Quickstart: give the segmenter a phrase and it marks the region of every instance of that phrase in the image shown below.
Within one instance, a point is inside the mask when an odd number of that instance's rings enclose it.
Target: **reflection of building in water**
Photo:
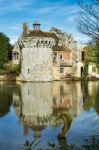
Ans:
[[[94,92],[96,92],[99,84],[96,80],[96,83],[95,81],[93,82],[88,82],[88,91],[89,95],[93,95]]]
[[[98,102],[99,96],[99,82],[95,81],[97,82],[93,81],[95,82],[89,82],[85,81],[87,82],[83,82],[83,91],[84,95],[83,93],[84,97],[84,110],[90,110],[91,107],[95,108],[95,109],[98,114],[99,110],[98,112],[99,109],[96,108],[99,108],[98,106],[99,106]]]
[[[15,98],[13,102],[15,110],[17,111],[17,115],[19,116],[21,121],[24,126],[25,131],[23,132],[27,133],[28,131],[28,127],[32,128],[32,129],[37,132],[34,133],[36,137],[39,137],[40,135],[40,131],[46,126],[50,124],[53,124],[53,120],[54,118],[52,117],[53,111],[53,106],[52,108],[53,102],[52,87],[52,83],[48,82],[49,83],[27,83],[21,84],[21,98],[19,98],[19,102],[18,103],[18,99],[16,95],[14,95]]]
[[[82,110],[82,107],[81,100],[83,96],[81,86],[81,82],[66,82],[62,81],[64,82],[55,82],[53,85],[53,90],[54,104],[54,108],[57,109],[58,107],[58,110],[62,108],[63,110],[63,108],[67,108],[67,109],[69,108],[72,114],[72,115],[77,116],[75,115],[79,115]]]
[[[83,96],[83,107],[84,111],[77,117],[76,117],[71,126],[68,132],[67,137],[67,141],[71,146],[71,144],[76,146],[80,144],[81,145],[85,143],[85,139],[87,141],[92,141],[90,140],[93,136],[96,140],[98,138],[99,132],[98,134],[99,128],[99,121],[98,123],[99,117],[97,113],[99,113],[99,84],[98,80],[97,83],[93,82],[84,81],[82,82],[81,83],[82,90]],[[96,108],[98,105],[98,109]],[[98,99],[98,104],[97,102]]]
[[[69,82],[50,82],[46,83],[22,83],[21,86],[21,93],[19,99],[18,96],[16,93],[14,93],[13,98],[13,104],[17,114],[18,115],[20,120],[24,127],[24,133],[27,134],[28,134],[29,127],[35,131],[34,135],[36,136],[34,137],[40,137],[40,131],[47,126],[51,125],[52,126],[56,126],[56,122],[55,121],[60,111],[67,111],[68,108],[70,114],[75,115],[73,114],[77,115],[79,111],[81,111],[80,103],[81,97],[81,93],[80,89],[81,89],[79,82],[76,86],[76,84],[72,84]],[[59,126],[60,122],[57,122],[58,124]]]
[[[55,82],[53,85],[53,92],[54,104],[54,108],[61,108],[59,109],[64,108],[70,108],[72,105],[72,96],[71,89],[71,85],[69,82],[68,84],[65,82]]]
[[[35,84],[27,83],[26,84],[22,84],[21,91],[23,106],[23,115],[38,117],[40,116],[43,117],[50,116],[51,113],[52,115],[52,98],[53,100],[52,93],[52,84],[48,83],[42,83],[44,84],[38,83],[33,83]]]
[[[72,86],[72,97],[73,107],[72,111],[73,109],[73,113],[76,117],[76,115],[79,115],[82,110],[82,100],[83,96],[81,86],[81,82],[74,82],[70,83],[72,84],[71,88]]]

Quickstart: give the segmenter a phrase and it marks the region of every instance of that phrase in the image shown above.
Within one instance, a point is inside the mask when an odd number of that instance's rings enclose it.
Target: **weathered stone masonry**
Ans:
[[[52,81],[53,79],[53,52],[52,48],[55,44],[55,39],[50,37],[23,37],[20,43],[23,47],[21,51],[21,57],[22,55],[21,64],[21,80],[26,81]]]

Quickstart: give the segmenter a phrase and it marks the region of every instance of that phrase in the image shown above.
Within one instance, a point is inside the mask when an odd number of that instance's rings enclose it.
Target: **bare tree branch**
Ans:
[[[78,25],[77,27],[79,31],[81,31],[83,33],[93,37],[94,38],[99,40],[99,0],[90,0],[90,2],[84,2],[84,0],[79,0],[78,3],[82,11],[79,13],[77,21]]]

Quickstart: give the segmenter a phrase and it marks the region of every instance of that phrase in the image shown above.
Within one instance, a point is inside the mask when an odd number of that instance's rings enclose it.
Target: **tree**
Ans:
[[[88,45],[83,48],[85,53],[85,62],[83,76],[86,77],[88,76],[88,67],[91,61],[91,63],[96,63],[96,56],[95,51],[93,45],[93,43],[91,42],[89,42]]]
[[[98,71],[99,74],[99,40],[96,40],[91,42],[85,47],[84,46],[85,56],[85,63],[89,64],[91,62],[96,64]]]
[[[97,40],[96,39],[94,49],[95,55],[96,67],[97,65],[98,72],[99,74],[99,40]]]
[[[78,0],[78,3],[81,9],[81,10],[78,15],[77,22],[77,27],[80,32],[85,34],[91,37],[92,38],[92,42],[84,49],[86,53],[86,61],[88,65],[88,62],[95,62],[97,66],[98,71],[99,73],[99,0],[91,0],[87,1],[83,0]]]
[[[8,48],[7,46],[8,54],[8,59],[11,60],[12,60],[12,50],[14,46],[9,43],[8,44]]]
[[[78,25],[77,27],[79,31],[87,35],[92,37],[93,38],[97,40],[99,40],[99,0],[92,0],[88,1],[82,0],[78,0],[78,3],[81,9],[81,11],[79,13],[77,20]]]
[[[95,52],[92,45],[90,44],[92,43],[88,44],[85,48],[84,46],[85,55],[85,59],[87,63],[94,62],[95,62]]]
[[[2,70],[4,63],[7,63],[10,57],[10,51],[12,47],[11,46],[9,38],[3,33],[0,32],[0,67]]]

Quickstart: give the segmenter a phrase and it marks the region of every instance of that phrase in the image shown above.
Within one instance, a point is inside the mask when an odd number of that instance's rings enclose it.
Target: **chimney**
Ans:
[[[23,35],[25,35],[29,34],[29,29],[27,23],[25,23],[27,22],[23,23]]]
[[[34,22],[33,25],[33,29],[36,30],[40,30],[40,25],[42,25],[38,22]]]

